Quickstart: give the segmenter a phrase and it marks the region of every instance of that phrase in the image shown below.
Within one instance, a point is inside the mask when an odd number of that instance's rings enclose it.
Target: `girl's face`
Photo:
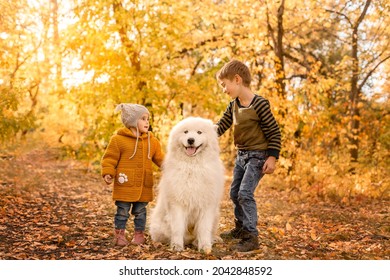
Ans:
[[[139,118],[137,123],[139,132],[142,133],[147,133],[149,128],[149,115],[148,113],[144,113],[141,117],[142,118]]]
[[[231,80],[230,80],[226,78],[219,80],[219,83],[224,93],[228,94],[232,99],[234,99],[238,97],[240,92],[240,82],[238,78],[238,75]]]

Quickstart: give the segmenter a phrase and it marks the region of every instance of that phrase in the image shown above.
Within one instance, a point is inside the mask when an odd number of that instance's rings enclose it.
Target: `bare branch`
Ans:
[[[368,0],[366,3],[364,8],[356,23],[355,22],[354,30],[355,28],[357,29],[363,20],[367,12],[368,8],[371,3],[371,0]]]
[[[380,65],[389,59],[390,59],[390,55],[389,55],[386,57],[377,64],[374,68],[369,71],[367,75],[361,83],[358,88],[359,92],[361,92],[362,88],[365,84],[369,78],[376,70]]]
[[[350,25],[352,29],[353,25],[349,18],[348,17],[348,16],[340,12],[327,9],[325,9],[326,12],[333,13],[338,15],[343,18],[344,18]]]

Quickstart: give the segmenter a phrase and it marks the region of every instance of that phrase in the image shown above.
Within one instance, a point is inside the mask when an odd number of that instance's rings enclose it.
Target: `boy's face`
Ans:
[[[142,118],[139,118],[137,123],[139,132],[142,133],[147,133],[149,128],[149,115],[148,113],[144,113],[141,117]]]
[[[237,75],[231,80],[230,80],[226,78],[219,80],[219,83],[224,93],[228,94],[232,99],[234,99],[238,97],[240,88],[240,84],[241,78]]]

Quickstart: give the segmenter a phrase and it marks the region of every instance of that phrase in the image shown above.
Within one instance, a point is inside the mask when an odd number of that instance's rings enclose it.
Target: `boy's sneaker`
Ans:
[[[221,238],[226,239],[240,239],[242,238],[243,230],[242,228],[237,228],[237,227],[229,231],[224,232],[220,234]]]
[[[235,251],[242,252],[246,252],[255,250],[259,248],[259,244],[257,235],[248,232],[244,232],[243,235],[243,237],[239,243],[232,247],[233,250]]]
[[[235,228],[229,231],[224,232],[220,234],[221,238],[226,239],[241,239],[243,236],[243,228],[242,223],[241,223],[236,220],[235,221]]]

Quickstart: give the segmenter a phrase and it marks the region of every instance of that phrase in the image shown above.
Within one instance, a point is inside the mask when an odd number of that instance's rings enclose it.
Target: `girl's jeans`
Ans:
[[[134,226],[136,231],[144,231],[146,223],[146,207],[149,202],[131,202],[115,201],[115,205],[117,206],[117,211],[115,215],[115,221],[114,219],[116,229],[125,229],[127,221],[128,221],[130,208],[131,208],[131,214],[134,215]]]
[[[237,222],[243,226],[243,229],[257,236],[258,235],[257,224],[258,219],[257,214],[256,202],[254,198],[254,192],[260,180],[264,176],[262,169],[267,157],[266,151],[245,151],[239,150],[237,154],[233,175],[233,180],[231,184],[230,197],[234,204],[234,214]]]

